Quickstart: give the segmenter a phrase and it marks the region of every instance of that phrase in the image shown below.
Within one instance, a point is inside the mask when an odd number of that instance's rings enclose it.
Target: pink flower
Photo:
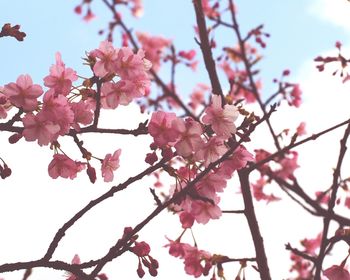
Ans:
[[[200,147],[204,145],[204,142],[201,137],[203,130],[200,124],[192,119],[188,118],[184,121],[183,119],[177,118],[172,122],[172,128],[179,133],[179,139],[175,145],[176,151],[180,156],[187,157],[198,151]]]
[[[209,17],[210,18],[214,18],[219,16],[220,15],[218,11],[217,10],[218,6],[214,4],[213,7],[210,3],[209,0],[202,0],[203,12],[204,10],[205,15]]]
[[[133,15],[133,16],[137,17],[141,17],[143,15],[144,9],[143,10],[142,0],[131,0],[129,1],[133,3],[133,5],[131,10]]]
[[[316,199],[319,203],[328,204],[328,203],[330,199],[330,195],[326,193],[323,191],[317,191],[316,193],[315,191]]]
[[[153,112],[150,122],[148,126],[148,130],[150,134],[154,139],[155,144],[161,147],[175,141],[178,137],[179,133],[172,128],[172,124],[176,117],[175,113],[169,113],[161,111],[156,111],[158,112]]]
[[[312,267],[311,262],[306,260],[299,256],[292,253],[291,255],[291,259],[293,263],[292,268],[291,266],[290,272],[295,271],[298,273],[298,278],[295,279],[312,279],[312,275],[311,270],[312,272]]]
[[[189,212],[182,211],[180,215],[179,214],[181,224],[184,229],[186,228],[190,228],[192,227],[194,222],[194,218],[192,214],[188,213]]]
[[[290,106],[294,106],[298,108],[301,105],[302,101],[301,97],[302,93],[302,92],[299,85],[297,84],[293,86],[293,89],[290,94],[290,99],[288,102]]]
[[[51,89],[45,93],[43,100],[43,107],[41,113],[46,120],[59,125],[60,127],[58,134],[63,136],[69,132],[71,124],[73,124],[74,120],[74,114],[68,101],[67,97],[63,95],[55,95],[54,91]]]
[[[109,154],[106,155],[102,163],[101,169],[102,173],[102,177],[103,177],[105,182],[109,182],[113,181],[114,176],[113,172],[119,168],[119,158],[121,153],[121,149],[119,149],[115,151],[113,155]]]
[[[227,184],[226,178],[216,172],[217,173],[211,172],[213,173],[210,173],[201,180],[196,184],[196,188],[200,194],[201,194],[207,197],[211,198],[215,197],[215,193],[218,192],[223,192]]]
[[[66,96],[70,91],[72,86],[72,83],[78,79],[78,77],[75,71],[71,68],[66,68],[61,58],[61,55],[58,51],[56,54],[56,64],[51,66],[50,71],[50,75],[45,77],[44,80],[44,85],[54,90],[56,94],[62,94]]]
[[[200,161],[204,160],[204,164],[206,167],[211,163],[219,159],[227,150],[227,149],[222,138],[214,136],[203,146],[202,146],[194,156],[196,160]]]
[[[350,280],[350,274],[343,266],[333,265],[333,266],[325,270],[323,273],[329,280]]]
[[[212,126],[212,128],[217,135],[227,138],[236,132],[236,127],[234,121],[238,118],[239,114],[237,108],[233,105],[226,105],[222,109],[222,103],[220,95],[212,95],[212,104],[205,110],[205,114],[202,119],[203,123],[207,124]]]
[[[185,243],[181,243],[178,241],[173,241],[167,238],[170,243],[164,246],[165,247],[169,247],[169,254],[175,257],[178,257],[183,258],[185,255],[186,250],[189,245]]]
[[[298,127],[297,126],[296,132],[298,135],[299,136],[305,135],[306,133],[306,128],[305,130],[306,124],[305,122],[301,122]]]
[[[136,35],[142,46],[142,48],[145,52],[145,55],[148,60],[152,63],[153,69],[154,71],[158,71],[160,67],[161,60],[164,49],[165,48],[170,46],[172,40],[168,40],[162,37],[152,36],[148,35],[147,33],[137,32]]]
[[[256,182],[252,184],[253,195],[254,197],[257,201],[264,200],[268,203],[279,200],[281,199],[277,197],[273,194],[267,194],[264,192],[264,188],[267,184],[267,182],[265,178],[264,177],[260,177]]]
[[[178,258],[184,259],[185,270],[187,274],[192,275],[195,277],[200,277],[202,274],[206,276],[211,267],[211,260],[212,256],[207,252],[202,250],[198,250],[198,248],[190,245],[186,243],[180,243],[179,240],[175,241],[168,239],[170,243],[164,247],[169,247],[169,254],[175,257],[180,257]],[[204,265],[201,263],[204,262]]]
[[[11,109],[12,106],[8,98],[2,93],[3,89],[4,88],[0,87],[0,119],[5,119],[7,116],[7,111]]]
[[[65,155],[63,154],[54,154],[53,159],[50,163],[48,167],[49,176],[55,179],[59,177],[74,179],[76,177],[77,173],[84,169],[85,165],[84,163],[74,161]]]
[[[131,49],[132,48],[126,47],[122,47],[119,51],[117,56],[115,68],[116,72],[122,79],[129,80],[133,80],[137,77],[143,75],[145,71],[147,71],[151,68],[152,64],[148,60],[144,58],[145,56],[144,51],[140,49],[135,55]]]
[[[208,202],[205,202],[197,200],[193,201],[191,205],[191,212],[190,212],[198,223],[205,224],[209,222],[209,220],[214,219],[218,219],[220,218],[222,213],[221,210],[216,204],[219,203],[219,199],[220,198],[216,197],[215,205]]]
[[[71,263],[74,264],[81,264],[81,262],[80,257],[76,254],[73,258]],[[67,280],[79,280],[74,274],[70,273],[68,273],[68,278],[65,279]],[[108,278],[106,274],[102,273],[100,274],[98,274],[97,277],[98,278],[101,280],[108,280]]]
[[[93,68],[93,70],[96,76],[100,77],[104,77],[105,75],[110,74],[115,72],[115,62],[117,58],[118,54],[118,52],[113,46],[111,42],[107,41],[102,41],[99,46],[99,49],[96,49],[91,52],[90,53],[90,57],[91,56],[97,59],[97,60]]]
[[[188,60],[192,60],[196,55],[196,51],[192,49],[193,50],[185,51],[181,51],[179,52],[179,56]]]
[[[300,166],[297,164],[298,154],[296,151],[290,153],[291,157],[286,157],[279,161],[279,165],[280,164],[282,168],[280,170],[276,171],[276,175],[283,179],[293,179],[294,177],[293,172]]]
[[[33,113],[29,113],[24,116],[22,120],[24,129],[22,134],[27,141],[33,141],[38,140],[38,144],[41,146],[43,145],[47,145],[51,142],[57,139],[58,133],[60,129],[59,125],[47,120],[41,112],[36,115],[31,114]]]
[[[108,109],[114,109],[118,107],[118,105],[127,105],[133,100],[133,96],[126,91],[125,89],[127,89],[126,85],[127,85],[125,81],[120,81],[116,83],[111,82],[107,82],[102,85],[101,92],[101,103],[103,108]]]
[[[305,239],[301,241],[301,243],[305,248],[305,252],[312,255],[316,255],[317,254],[316,252],[317,250],[320,246],[322,239],[322,233],[318,234],[316,238],[312,239]]]
[[[248,152],[244,146],[240,145],[234,152],[232,156],[227,160],[223,162],[218,171],[218,173],[222,175],[226,178],[231,178],[234,171],[238,170],[245,167],[246,166],[248,162],[253,162],[254,160],[254,156],[250,153]]]
[[[80,126],[79,124],[87,125],[93,122],[94,112],[92,111],[94,106],[90,103],[89,103],[82,100],[76,103],[70,103],[70,107],[72,111],[74,114],[74,119],[72,124],[71,125],[76,131],[80,131]]]
[[[204,97],[204,93],[208,91],[210,89],[207,85],[203,84],[198,84],[196,88],[193,91],[190,97],[191,99],[189,106],[194,110],[196,110],[199,106],[204,104],[205,102]]]
[[[146,242],[142,241],[143,242],[135,242],[134,245],[135,243],[134,247],[131,248],[131,251],[139,257],[141,257],[148,256],[150,253],[150,247]]]
[[[184,259],[185,268],[185,272],[190,275],[192,275],[195,277],[200,277],[208,268],[206,267],[209,260],[210,260],[211,256],[209,253],[202,250],[199,250],[195,247],[188,245],[186,248]],[[204,267],[202,263],[203,261],[205,262],[205,266]],[[212,266],[209,266],[209,270],[210,268]]]
[[[83,20],[87,22],[89,22],[95,18],[96,16],[89,7],[87,10],[87,13],[86,14],[83,18]]]
[[[33,84],[31,77],[28,75],[21,75],[17,78],[16,83],[10,83],[4,86],[4,93],[9,99],[12,104],[17,107],[21,108],[25,111],[32,111],[36,109],[38,104],[37,98],[42,95],[43,91],[40,85]]]
[[[80,258],[77,254],[73,257],[72,262],[72,264],[79,264],[81,263]],[[68,280],[78,280],[78,279],[75,275],[70,273],[67,279]]]

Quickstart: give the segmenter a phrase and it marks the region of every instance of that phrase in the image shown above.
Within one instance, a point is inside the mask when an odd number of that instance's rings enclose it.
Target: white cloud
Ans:
[[[350,14],[350,2],[346,0],[313,0],[311,5],[309,7],[309,11],[314,15],[330,23],[340,27],[346,30],[346,31],[350,31],[350,24],[349,20]]]

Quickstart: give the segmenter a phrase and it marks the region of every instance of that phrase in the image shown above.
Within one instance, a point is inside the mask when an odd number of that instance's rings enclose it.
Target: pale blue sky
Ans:
[[[54,55],[56,51],[60,51],[66,64],[75,69],[81,74],[88,73],[86,68],[81,65],[81,58],[85,52],[97,47],[99,43],[104,37],[97,35],[99,29],[106,26],[106,22],[110,19],[110,14],[105,7],[95,0],[92,6],[97,18],[88,24],[84,22],[72,10],[80,2],[69,0],[51,1],[37,0],[33,1],[17,0],[10,1],[0,1],[1,24],[8,22],[16,24],[21,24],[22,28],[27,34],[25,41],[20,43],[11,38],[5,38],[0,41],[1,65],[0,85],[13,81],[21,74],[29,73],[36,83],[41,83],[41,79],[47,75],[49,67],[54,61]],[[252,0],[237,1],[240,22],[243,30],[265,23],[265,31],[272,35],[267,41],[268,45],[262,53],[265,58],[261,63],[262,75],[265,90],[269,92],[272,88],[271,79],[278,76],[286,68],[297,71],[306,60],[310,60],[326,49],[332,48],[336,40],[344,40],[346,33],[340,28],[322,21],[310,12],[310,5],[315,1],[295,0],[270,0],[266,1]],[[168,1],[160,0],[145,0],[145,15],[142,19],[127,21],[130,17],[127,12],[122,13],[126,20],[134,30],[148,31],[153,34],[160,34],[173,39],[179,49],[187,49],[194,48],[199,50],[193,39],[194,14],[191,0]],[[208,82],[202,66],[198,72],[188,79],[190,73],[187,69],[179,68],[178,77],[181,92],[187,93],[195,86],[195,82],[201,81]],[[233,42],[234,37],[232,32],[216,33],[217,41]],[[117,39],[115,43],[117,47],[119,43]]]

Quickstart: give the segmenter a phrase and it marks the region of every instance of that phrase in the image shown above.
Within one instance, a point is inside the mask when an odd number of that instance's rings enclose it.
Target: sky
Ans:
[[[279,0],[253,1],[242,0],[237,2],[239,20],[243,31],[263,23],[270,35],[261,65],[264,95],[274,90],[272,79],[279,76],[284,69],[292,70],[291,80],[300,83],[305,101],[298,111],[284,107],[271,121],[282,130],[287,119],[291,127],[295,127],[303,120],[307,120],[307,129],[310,134],[348,118],[349,86],[327,73],[318,73],[312,60],[319,54],[336,53],[334,43],[338,40],[343,41],[345,51],[350,49],[349,43],[350,27],[348,20],[350,13],[350,4],[345,0]],[[77,181],[63,180],[50,180],[46,169],[53,153],[47,148],[42,148],[32,143],[7,144],[7,134],[0,137],[1,156],[8,160],[13,169],[13,176],[0,183],[0,216],[2,223],[2,232],[0,240],[0,263],[30,260],[41,257],[56,230],[68,219],[89,201],[109,189],[110,185],[100,182],[92,186],[82,173]],[[60,51],[66,65],[73,68],[83,75],[88,72],[81,64],[84,53],[97,47],[102,38],[96,32],[108,22],[109,15],[105,8],[96,3],[92,7],[98,18],[87,24],[72,11],[78,2],[70,0],[53,1],[33,0],[0,1],[1,24],[8,22],[21,25],[27,36],[21,44],[10,38],[0,39],[1,68],[0,85],[15,81],[20,74],[31,74],[35,83],[41,83],[54,59],[56,51]],[[131,187],[130,192],[120,194],[96,208],[68,232],[54,258],[68,261],[77,253],[86,260],[105,253],[113,241],[120,236],[124,226],[136,224],[153,207],[147,187],[153,184],[152,177]],[[288,199],[267,206],[263,203],[257,203],[258,215],[271,262],[273,279],[281,279],[288,276],[289,254],[284,249],[284,244],[290,241],[295,244],[304,237],[314,237],[320,230],[321,222],[309,217]],[[145,15],[136,21],[125,12],[125,20],[130,22],[134,29],[170,38],[176,43],[178,50],[195,48],[199,51],[193,39],[194,14],[191,0],[166,1],[162,0],[145,0]],[[205,250],[213,250],[236,257],[253,256],[253,250],[243,217],[224,216],[221,220],[210,222],[207,227],[198,226],[194,228],[198,244]],[[324,187],[331,179],[331,168],[335,165],[341,129],[332,136],[323,138],[299,150],[302,169],[297,171],[302,183],[312,192]],[[122,147],[121,166],[116,173],[116,185],[145,168],[143,147],[152,141],[147,137],[98,136],[84,139],[88,147],[98,147],[98,152],[101,156]],[[164,213],[140,233],[140,240],[148,240],[152,246],[152,255],[162,261],[159,279],[164,279],[170,274],[179,279],[193,279],[184,275],[182,262],[169,257],[165,249],[161,248],[166,242],[164,235],[174,239],[180,234],[177,217]],[[134,127],[148,116],[141,116],[135,105],[102,115],[106,126],[125,127],[125,114],[131,114],[127,125]],[[137,259],[130,254],[106,266],[106,272],[119,278],[136,279]],[[184,68],[177,71],[180,93],[188,94],[198,81],[208,81],[202,65],[195,74]],[[223,202],[230,206],[233,202],[238,209],[242,202],[233,198],[238,190],[237,182],[233,181]],[[37,269],[31,279],[58,279],[63,273]],[[269,146],[270,141],[261,129],[256,136],[261,145]],[[227,266],[226,276],[233,278],[238,266]],[[22,273],[4,274],[6,280],[19,279]],[[215,34],[219,40],[227,41],[233,34]],[[342,248],[336,248],[335,261],[342,259]],[[247,272],[250,280],[258,278],[251,267]],[[350,168],[348,159],[343,167]],[[281,214],[282,202],[286,210]],[[67,139],[66,147],[73,146]],[[211,241],[203,231],[209,233]],[[332,264],[330,260],[326,259],[326,264]],[[167,72],[161,72],[166,78]],[[78,155],[75,149],[71,153]]]

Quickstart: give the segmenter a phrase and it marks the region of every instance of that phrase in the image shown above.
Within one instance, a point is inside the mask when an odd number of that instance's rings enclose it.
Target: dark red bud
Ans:
[[[140,262],[139,261],[138,270],[137,268],[137,273],[139,277],[140,278],[141,278],[145,275],[145,271],[144,271]]]
[[[12,144],[17,143],[22,137],[22,135],[18,133],[16,133],[12,135],[8,138],[9,143]]]
[[[90,182],[94,184],[96,180],[96,172],[95,168],[94,168],[88,163],[87,171],[86,171],[89,178]]]
[[[150,268],[149,269],[149,274],[154,277],[156,277],[158,273],[156,269]]]
[[[8,177],[12,174],[12,171],[5,163],[2,171],[0,170],[1,175],[0,173],[0,175],[2,179],[4,179]]]
[[[158,158],[155,152],[151,153],[149,153],[146,155],[145,162],[151,165],[153,165],[158,159]]]

